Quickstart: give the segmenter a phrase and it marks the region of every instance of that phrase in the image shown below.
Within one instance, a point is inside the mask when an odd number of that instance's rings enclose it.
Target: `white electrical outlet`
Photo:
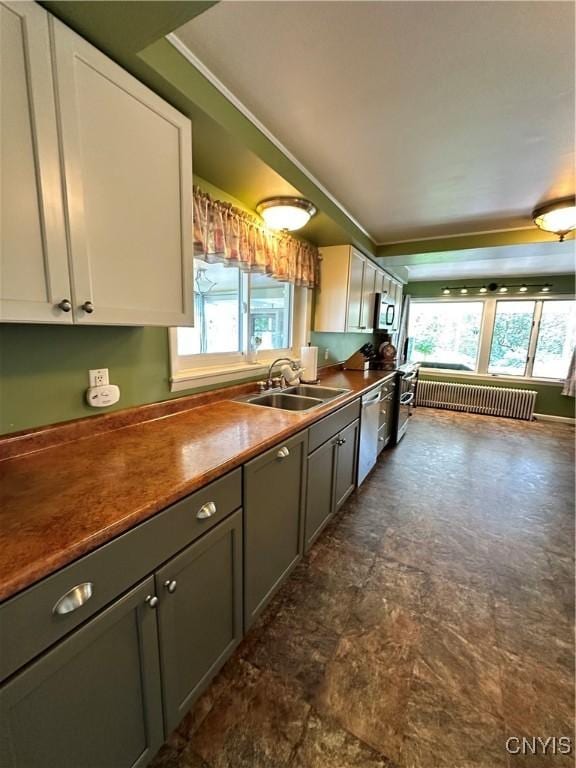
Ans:
[[[325,347],[324,358],[325,361],[329,359],[329,349]]]
[[[89,385],[91,388],[96,387],[107,386],[109,383],[109,373],[108,369],[90,369],[89,372]]]

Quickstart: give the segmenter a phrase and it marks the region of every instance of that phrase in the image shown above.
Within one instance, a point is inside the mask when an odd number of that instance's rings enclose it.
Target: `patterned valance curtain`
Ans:
[[[269,230],[257,219],[227,203],[211,199],[210,195],[194,187],[194,255],[210,263],[222,262],[239,267],[243,271],[264,273],[280,281],[311,288],[318,284],[319,256],[317,248],[309,243],[300,241],[287,234]]]

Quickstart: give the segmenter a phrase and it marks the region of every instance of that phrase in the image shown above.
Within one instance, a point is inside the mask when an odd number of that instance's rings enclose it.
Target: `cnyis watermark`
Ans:
[[[552,736],[544,737],[539,736],[535,737],[509,737],[506,741],[506,750],[509,754],[516,755],[571,755],[573,750],[572,739],[566,736]]]

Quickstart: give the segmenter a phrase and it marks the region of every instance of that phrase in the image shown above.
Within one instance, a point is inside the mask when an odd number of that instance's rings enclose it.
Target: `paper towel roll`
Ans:
[[[318,377],[317,371],[318,353],[318,347],[314,346],[306,346],[301,348],[300,356],[301,360],[301,366],[303,370],[301,376],[301,380],[306,383],[312,383],[317,381]]]

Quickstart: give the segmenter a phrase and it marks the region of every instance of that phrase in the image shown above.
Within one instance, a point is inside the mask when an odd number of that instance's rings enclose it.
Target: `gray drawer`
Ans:
[[[0,680],[2,680],[87,619],[180,550],[209,530],[222,519],[241,506],[241,470],[237,469],[169,507],[155,516],[9,600],[0,606]],[[76,586],[90,584],[92,594],[81,606],[67,613],[59,614],[54,611],[57,602]]]
[[[309,435],[308,452],[310,453],[351,423],[360,416],[360,399],[353,401],[353,402],[321,420],[309,428]]]

